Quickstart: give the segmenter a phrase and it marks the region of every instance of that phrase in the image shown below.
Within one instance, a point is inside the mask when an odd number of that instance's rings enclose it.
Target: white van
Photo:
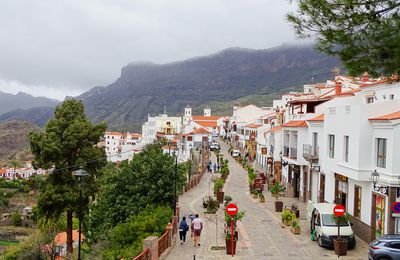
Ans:
[[[338,230],[338,226],[333,219],[333,210],[336,204],[324,203],[313,203],[309,199],[307,206],[307,217],[310,221],[311,233],[315,230],[315,237],[320,247],[326,247],[333,248],[333,239],[337,238]],[[352,249],[355,247],[356,243],[355,237],[350,224],[348,221],[340,224],[340,233],[341,237],[348,240],[348,249]]]

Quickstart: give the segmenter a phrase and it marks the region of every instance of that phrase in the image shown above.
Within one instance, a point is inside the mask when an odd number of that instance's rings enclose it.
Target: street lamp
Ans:
[[[89,173],[85,170],[84,170],[82,166],[78,170],[73,173],[73,175],[78,177],[79,179],[79,187],[80,191],[79,204],[79,222],[78,241],[78,260],[81,260],[81,232],[82,226],[81,228],[82,222],[82,177],[89,176]]]
[[[371,173],[371,177],[373,184],[374,191],[375,191],[388,195],[389,186],[377,186],[377,184],[379,181],[380,175],[375,168],[374,172]],[[397,180],[400,182],[400,179]]]
[[[189,181],[190,183],[191,175],[191,169],[193,161],[192,160],[192,144],[190,144],[189,147],[189,158],[190,162],[189,167]]]
[[[175,217],[177,212],[176,213],[177,196],[177,179],[178,165],[177,161],[178,161],[179,150],[177,146],[174,151],[175,161],[175,170],[174,187],[174,206],[173,204],[174,212]]]

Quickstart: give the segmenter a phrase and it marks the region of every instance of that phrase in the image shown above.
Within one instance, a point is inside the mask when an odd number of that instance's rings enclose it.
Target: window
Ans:
[[[361,187],[357,186],[355,186],[354,189],[354,217],[359,218],[360,218],[361,214]]]
[[[344,136],[344,162],[348,162],[349,158],[349,136]]]
[[[393,242],[388,245],[390,248],[396,249],[400,249],[400,242]]]
[[[377,138],[377,166],[383,168],[387,167],[386,166],[386,139],[384,138]]]
[[[329,151],[329,158],[334,158],[334,152],[335,140],[335,136],[333,135],[328,135],[328,139],[329,147],[328,145]]]
[[[188,136],[187,140],[190,141],[192,141],[192,136]]]
[[[348,114],[350,113],[350,106],[345,106],[345,113]]]
[[[367,101],[368,104],[373,103],[374,99],[373,97],[369,97],[368,96]]]
[[[391,94],[389,97],[390,100],[393,100],[394,98],[394,94]]]
[[[329,114],[331,115],[335,115],[336,112],[336,108],[334,107],[330,107],[329,110]]]

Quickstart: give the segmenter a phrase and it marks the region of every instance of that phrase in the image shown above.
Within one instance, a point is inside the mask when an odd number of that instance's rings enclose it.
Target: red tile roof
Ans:
[[[212,133],[207,130],[203,128],[198,128],[200,129],[196,129],[192,132],[195,134],[209,134]]]
[[[258,128],[262,126],[261,124],[250,124],[245,127],[252,128]]]
[[[308,126],[305,120],[293,120],[295,121],[290,121],[282,125],[282,127],[308,127]]]
[[[164,150],[171,150],[172,151],[176,149],[176,146],[172,145],[170,146],[166,145],[165,145],[161,148]]]
[[[324,114],[321,114],[317,116],[306,121],[324,121]]]
[[[221,118],[222,117],[224,116],[193,116],[192,119],[193,117],[193,121],[215,121]]]
[[[369,118],[369,120],[391,120],[400,119],[400,111],[398,111],[393,113],[392,113],[378,117],[373,118]]]
[[[282,126],[277,126],[273,127],[268,131],[266,132],[277,132],[281,130],[282,128]]]
[[[62,233],[58,233],[55,238],[54,241],[57,245],[61,245],[66,244],[67,239],[67,235],[66,232],[60,232]],[[78,230],[73,230],[72,235],[73,241],[78,241],[79,237],[79,233]],[[82,233],[81,235],[81,240],[84,240],[85,238],[85,237]]]
[[[217,127],[217,122],[215,121],[196,121],[194,122],[204,127]]]

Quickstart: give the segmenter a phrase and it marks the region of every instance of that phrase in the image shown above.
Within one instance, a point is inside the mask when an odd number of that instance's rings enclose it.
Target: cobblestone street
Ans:
[[[242,221],[238,223],[239,237],[236,259],[316,259],[338,259],[333,250],[321,248],[315,242],[310,240],[310,231],[305,215],[305,204],[300,202],[296,201],[300,208],[301,235],[293,235],[288,227],[282,228],[280,213],[274,212],[274,201],[269,192],[265,191],[266,203],[262,203],[251,197],[248,190],[247,173],[227,152],[227,145],[221,141],[221,152],[225,159],[229,159],[230,174],[224,187],[225,195],[230,195],[241,210],[245,210],[246,214]],[[202,198],[212,193],[212,174],[206,173],[200,185],[191,191],[183,194],[179,199],[179,203],[181,210],[181,216],[186,216],[191,212],[200,213],[200,217],[205,224],[201,239],[201,247],[196,249],[190,241],[181,247],[178,242],[167,259],[175,260],[186,259],[206,259],[228,259],[233,257],[226,255],[225,250],[212,251],[210,246],[221,245],[225,246],[223,227],[223,212],[222,205],[216,217],[212,215],[206,216],[202,204]],[[346,256],[340,259],[367,259],[368,244],[357,238],[357,245],[354,250],[350,250]],[[290,205],[296,200],[288,198],[282,198],[285,205]],[[215,161],[214,155],[211,161]],[[216,218],[219,221],[216,226]],[[190,232],[187,236],[190,240]]]

